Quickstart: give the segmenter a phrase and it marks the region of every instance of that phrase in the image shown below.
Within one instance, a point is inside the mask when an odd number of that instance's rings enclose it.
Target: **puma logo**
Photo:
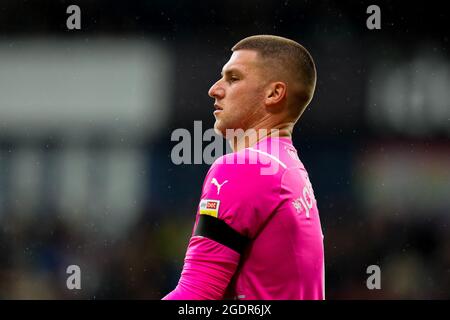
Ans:
[[[227,180],[226,180],[221,184],[219,184],[216,178],[213,178],[211,181],[211,183],[215,185],[217,188],[217,195],[221,194],[220,193],[220,190],[223,185],[229,181]]]

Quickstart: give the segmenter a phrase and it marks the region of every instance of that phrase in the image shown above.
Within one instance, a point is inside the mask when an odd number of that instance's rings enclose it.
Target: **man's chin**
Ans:
[[[214,125],[214,130],[216,134],[220,136],[225,137],[226,129],[223,129],[218,123],[218,121],[216,121]]]

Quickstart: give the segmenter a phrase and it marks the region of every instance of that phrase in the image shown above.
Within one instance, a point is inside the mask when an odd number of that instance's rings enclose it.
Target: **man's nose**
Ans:
[[[208,92],[208,94],[210,97],[218,99],[223,98],[224,94],[224,90],[221,86],[220,84],[220,80],[211,86],[211,87]]]

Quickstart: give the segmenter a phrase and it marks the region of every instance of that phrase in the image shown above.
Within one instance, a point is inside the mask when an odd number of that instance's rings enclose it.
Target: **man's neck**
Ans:
[[[237,152],[243,149],[248,148],[253,146],[263,139],[270,137],[286,137],[291,138],[293,129],[294,123],[290,122],[286,122],[269,128],[259,127],[252,128],[247,130],[241,134],[237,134],[228,139],[231,147],[234,152]]]

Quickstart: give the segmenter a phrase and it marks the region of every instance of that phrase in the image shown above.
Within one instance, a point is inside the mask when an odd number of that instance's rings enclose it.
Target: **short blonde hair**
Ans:
[[[301,89],[290,92],[292,99],[292,111],[294,116],[298,119],[306,108],[313,96],[315,90],[316,80],[316,69],[315,64],[309,52],[301,45],[295,41],[283,37],[270,35],[255,35],[243,39],[233,46],[232,51],[243,50],[255,50],[263,60],[264,64],[268,64],[269,61],[273,61],[282,71],[287,72],[294,83],[298,84]]]

